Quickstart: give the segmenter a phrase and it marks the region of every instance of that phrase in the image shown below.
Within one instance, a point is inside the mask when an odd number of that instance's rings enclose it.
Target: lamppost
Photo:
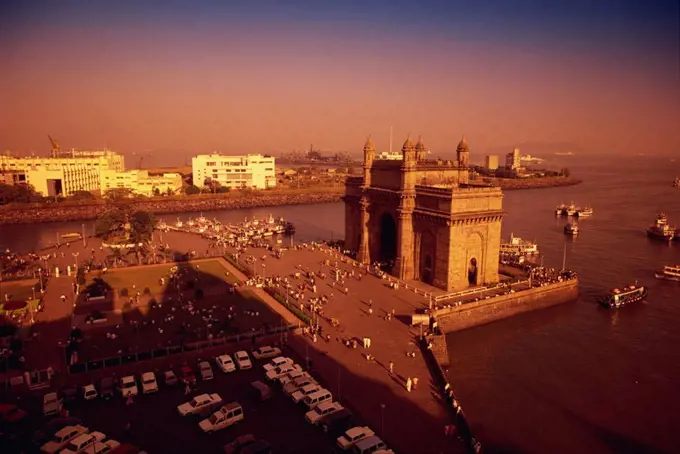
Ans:
[[[265,271],[265,267],[267,266],[263,263],[262,262],[263,276],[262,274],[263,280],[263,281],[266,280]]]
[[[86,238],[85,229],[85,225],[84,223],[81,225],[82,231],[83,247],[86,247]]]
[[[380,404],[381,410],[381,435],[384,439],[384,416],[385,404]]]

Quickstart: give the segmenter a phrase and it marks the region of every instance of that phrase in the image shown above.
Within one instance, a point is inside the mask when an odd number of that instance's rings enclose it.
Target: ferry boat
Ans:
[[[634,285],[630,285],[622,290],[617,288],[610,291],[608,295],[601,297],[598,301],[601,305],[607,308],[618,308],[628,304],[640,301],[646,298],[648,291],[646,287],[637,285],[637,283]]]
[[[62,234],[61,237],[65,239],[79,239],[81,238],[81,234],[79,233],[69,233],[65,234]]]
[[[178,217],[177,220],[175,224],[175,227],[178,228],[182,228],[184,224],[183,223]]]
[[[665,266],[663,270],[659,270],[655,271],[655,277],[658,279],[663,279],[675,281],[680,282],[680,265],[676,265],[674,266]]]
[[[576,216],[580,218],[592,216],[594,210],[590,207],[585,207],[576,211]]]
[[[676,177],[672,185],[672,187],[673,187],[677,188],[680,187],[680,177]]]
[[[535,255],[539,253],[537,243],[528,240],[524,240],[520,237],[516,237],[511,233],[510,237],[509,242],[502,242],[500,245],[500,250],[501,254],[514,255]]]
[[[667,241],[673,240],[675,233],[675,229],[669,225],[665,213],[660,213],[657,217],[655,224],[651,226],[647,229],[647,233],[650,238],[657,239]]]
[[[561,204],[557,206],[555,210],[555,214],[558,216],[565,214],[568,207],[569,206],[565,204]]]
[[[571,204],[566,208],[565,213],[568,216],[574,216],[578,212],[580,208],[576,206],[575,206],[573,202],[571,202]]]
[[[578,225],[574,222],[570,222],[564,226],[564,233],[568,235],[574,235],[572,236],[578,235],[579,231],[579,229]]]

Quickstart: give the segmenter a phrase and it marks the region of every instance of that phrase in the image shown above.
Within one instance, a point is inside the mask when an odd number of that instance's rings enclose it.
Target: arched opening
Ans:
[[[470,263],[468,269],[468,281],[470,285],[476,285],[477,283],[478,269],[477,262],[476,258],[473,257],[470,261]]]
[[[380,227],[380,245],[379,258],[381,262],[386,262],[388,263],[393,262],[396,257],[397,241],[397,229],[396,224],[393,218],[389,213],[385,213],[381,218]]]
[[[421,279],[424,283],[431,284],[433,279],[432,259],[429,254],[425,256],[422,270],[421,275]]]

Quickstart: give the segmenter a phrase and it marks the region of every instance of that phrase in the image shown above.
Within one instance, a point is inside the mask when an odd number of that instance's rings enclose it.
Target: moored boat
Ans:
[[[664,269],[655,271],[655,277],[658,279],[663,279],[680,282],[680,265],[675,265],[673,266],[665,266]]]
[[[618,308],[628,304],[641,301],[648,295],[648,291],[646,287],[638,285],[631,285],[621,290],[617,288],[611,290],[609,294],[602,297],[597,301],[606,308]]]
[[[558,205],[555,210],[555,214],[558,216],[566,214],[566,211],[568,207],[568,205],[561,203],[563,204]]]
[[[514,255],[535,255],[539,253],[538,247],[536,242],[525,240],[519,237],[515,237],[511,232],[510,238],[508,242],[501,242],[500,246],[500,250],[501,254]]]
[[[675,236],[675,229],[668,225],[668,221],[665,213],[660,213],[657,218],[654,224],[647,229],[647,233],[649,237],[656,239],[667,241],[671,241]]]
[[[62,234],[61,237],[65,239],[79,239],[81,238],[81,234],[79,233],[69,233],[65,234]]]
[[[672,185],[672,187],[673,187],[677,188],[680,187],[680,177],[676,177]]]
[[[570,222],[564,226],[564,233],[568,235],[574,235],[572,236],[578,235],[579,231],[579,228],[576,222]]]
[[[593,212],[593,208],[587,206],[585,207],[577,210],[575,214],[576,216],[580,218],[585,217],[592,216]]]

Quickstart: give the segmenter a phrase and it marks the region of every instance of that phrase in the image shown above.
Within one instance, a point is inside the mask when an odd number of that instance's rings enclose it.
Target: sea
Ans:
[[[510,234],[538,242],[545,266],[573,268],[580,276],[580,296],[577,301],[448,335],[450,357],[449,378],[477,437],[485,444],[485,452],[555,454],[590,453],[680,453],[680,283],[654,279],[654,270],[669,264],[680,264],[680,242],[669,244],[648,239],[644,232],[660,212],[666,212],[670,223],[680,226],[680,189],[670,187],[672,181],[680,172],[680,160],[651,156],[586,158],[581,156],[568,156],[550,165],[570,167],[572,175],[584,181],[577,186],[505,192],[503,234],[507,238]],[[344,211],[342,203],[209,212],[204,215],[226,222],[238,222],[251,217],[281,216],[296,225],[296,241],[343,239]],[[0,226],[0,247],[27,252],[54,244],[59,234],[92,230],[93,222],[82,222]],[[606,310],[596,305],[596,298],[611,289],[639,282],[649,287],[648,300],[617,310]],[[575,239],[563,234],[566,219],[554,216],[555,205],[572,202],[593,207],[594,216],[579,221],[580,233]],[[166,222],[174,222],[176,216],[165,216]],[[197,214],[182,214],[184,219]]]

